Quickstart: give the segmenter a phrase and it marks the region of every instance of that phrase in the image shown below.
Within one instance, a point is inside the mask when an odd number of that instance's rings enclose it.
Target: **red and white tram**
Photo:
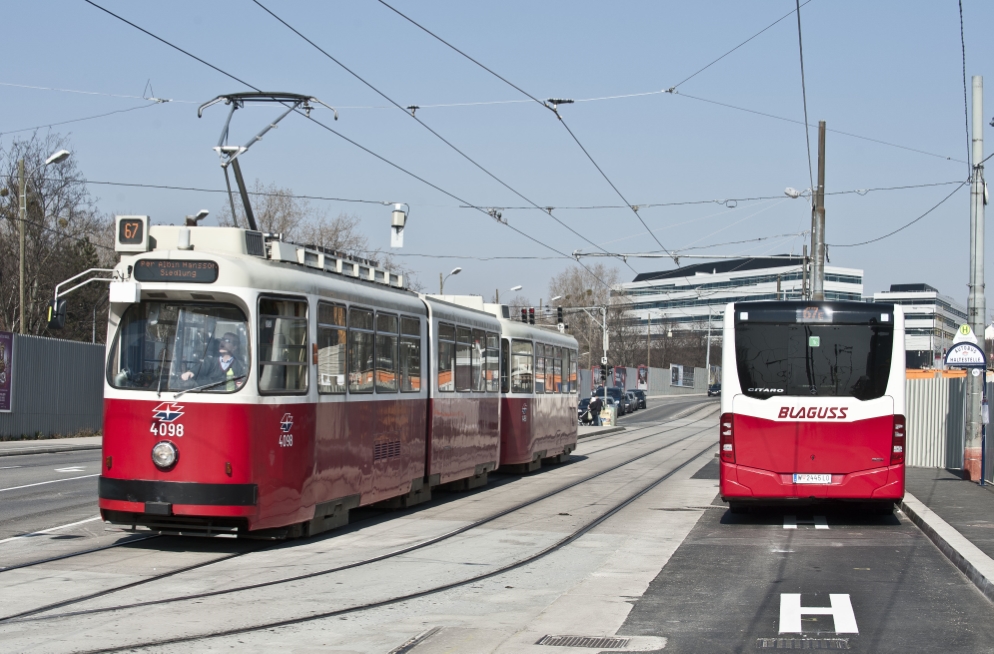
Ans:
[[[905,396],[904,318],[899,305],[850,302],[783,301],[730,303],[725,309],[720,431],[720,491],[733,510],[744,509],[751,503],[851,501],[870,503],[885,511],[904,496]]]
[[[578,353],[576,340],[551,327],[513,320],[506,305],[483,303],[481,296],[440,296],[452,302],[490,313],[500,319],[500,365],[501,427],[500,466],[506,470],[529,472],[540,468],[543,461],[563,462],[576,447],[578,434],[577,405],[577,371]],[[532,312],[523,316],[525,320],[531,320]]]
[[[149,226],[146,217],[118,217],[118,250],[124,253],[113,275],[108,337],[102,472],[99,482],[99,505],[105,521],[173,533],[205,535],[259,533],[277,536],[311,534],[347,523],[349,509],[376,503],[404,506],[427,500],[434,485],[468,488],[485,483],[488,473],[505,462],[506,439],[502,433],[501,342],[509,323],[493,313],[404,290],[402,279],[367,262],[293,244],[240,228]],[[557,425],[541,396],[531,410],[542,426],[521,449],[534,458],[568,454],[576,444],[575,396],[567,393],[556,351],[570,349],[568,371],[575,363],[575,340],[546,332],[559,404],[573,404]]]

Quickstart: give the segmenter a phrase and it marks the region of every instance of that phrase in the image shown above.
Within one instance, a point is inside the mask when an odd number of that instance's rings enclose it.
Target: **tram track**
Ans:
[[[11,571],[48,563],[65,560],[88,554],[107,550],[161,537],[158,533],[144,536],[124,541],[55,556],[8,566],[0,566],[0,574]]]
[[[618,513],[692,463],[715,446],[715,441],[693,454],[688,459],[674,467],[637,491],[617,502],[594,518],[562,538],[536,552],[487,572],[429,588],[384,599],[299,617],[272,621],[195,635],[181,636],[148,641],[119,646],[82,651],[80,654],[106,654],[143,648],[168,646],[201,641],[215,638],[235,636],[247,633],[290,626],[370,610],[421,598],[489,579],[533,563],[571,544]],[[704,431],[704,429],[671,444],[675,445]],[[144,604],[131,605],[136,607]]]
[[[448,532],[383,554],[324,570],[225,589],[171,597],[141,602],[48,615],[41,614],[114,594],[132,588],[249,553],[245,552],[214,559],[119,586],[56,602],[17,613],[0,617],[0,624],[17,622],[21,623],[53,620],[85,615],[103,614],[126,610],[202,599],[291,583],[328,575],[398,557],[442,542],[524,509],[659,452],[671,448],[712,428],[708,426],[679,439],[629,458],[609,467],[578,479]],[[595,454],[625,446],[680,429],[685,429],[714,415],[715,411],[710,411],[684,425],[668,427],[655,432],[597,450]],[[622,431],[611,436],[620,436]]]

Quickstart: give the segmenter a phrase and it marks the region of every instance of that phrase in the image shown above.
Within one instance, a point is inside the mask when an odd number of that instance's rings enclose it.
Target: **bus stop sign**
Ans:
[[[948,349],[945,359],[945,363],[946,367],[959,368],[983,368],[987,365],[984,350],[974,343],[967,341],[962,341],[955,344]]]

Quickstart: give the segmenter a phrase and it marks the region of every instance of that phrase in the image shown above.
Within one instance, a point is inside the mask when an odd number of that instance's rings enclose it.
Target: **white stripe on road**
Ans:
[[[42,485],[66,481],[76,480],[81,479],[99,476],[101,474],[99,473],[82,476],[48,481],[7,488],[0,489],[0,492],[15,490],[20,489]]]
[[[39,531],[8,538],[6,539],[0,540],[0,544],[32,536],[41,535],[67,528],[87,523],[101,519],[100,515],[83,520]]]

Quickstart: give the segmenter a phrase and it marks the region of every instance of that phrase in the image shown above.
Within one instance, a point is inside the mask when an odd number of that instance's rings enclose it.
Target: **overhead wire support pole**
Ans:
[[[984,218],[986,189],[983,174],[983,81],[981,76],[972,76],[972,161],[977,162],[972,167],[970,205],[970,257],[968,312],[968,323],[975,337],[984,338],[986,311],[984,273]],[[982,419],[983,387],[986,383],[986,374],[976,376],[967,375],[966,382],[967,386],[966,429],[964,448],[964,468],[969,472],[971,481],[979,481],[986,474],[982,468],[983,456],[983,424]]]
[[[824,300],[825,233],[825,187],[825,145],[826,125],[825,121],[819,121],[818,144],[818,180],[814,195],[814,206],[812,214],[812,254],[813,258],[812,277],[812,299],[819,302]]]

